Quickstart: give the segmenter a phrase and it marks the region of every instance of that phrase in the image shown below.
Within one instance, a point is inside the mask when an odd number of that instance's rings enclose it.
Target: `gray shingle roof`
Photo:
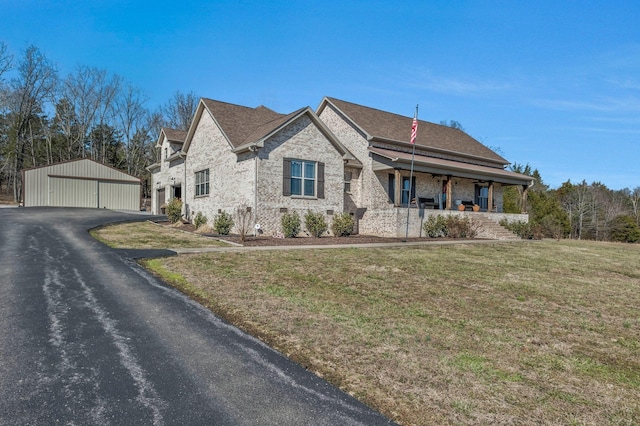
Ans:
[[[328,97],[326,99],[344,114],[365,133],[371,141],[377,140],[389,140],[409,143],[413,118],[400,115]],[[508,161],[478,141],[461,130],[442,125],[431,123],[426,121],[418,120],[418,128],[416,140],[416,146],[420,146],[484,159],[505,165],[509,163]]]

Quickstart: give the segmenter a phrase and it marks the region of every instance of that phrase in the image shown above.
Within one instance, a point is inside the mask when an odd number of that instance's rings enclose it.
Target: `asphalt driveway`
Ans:
[[[86,229],[109,222],[147,218],[104,210],[76,209],[13,208],[0,210],[0,424],[80,424],[195,425],[367,425],[390,424],[388,420],[251,337],[226,323],[146,272],[130,259],[131,252],[113,250],[92,239]]]

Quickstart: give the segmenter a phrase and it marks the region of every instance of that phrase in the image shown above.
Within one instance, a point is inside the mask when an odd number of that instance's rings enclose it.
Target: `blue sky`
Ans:
[[[0,0],[0,39],[19,57],[28,43],[38,46],[57,66],[62,77],[79,65],[94,66],[122,76],[147,93],[149,109],[166,102],[177,90],[248,106],[264,105],[283,113],[308,105],[315,109],[325,95],[411,117],[418,103],[420,118],[427,121],[458,120],[470,135],[499,151],[508,160],[537,167],[546,183],[557,188],[562,182],[599,181],[614,189],[640,186],[640,2],[619,0],[597,1],[304,1],[248,0],[226,1],[76,1]]]

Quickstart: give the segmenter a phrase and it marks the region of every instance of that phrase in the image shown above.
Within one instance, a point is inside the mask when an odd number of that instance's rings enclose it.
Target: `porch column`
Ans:
[[[394,169],[395,175],[395,188],[394,192],[395,196],[394,205],[395,206],[397,207],[401,205],[401,194],[402,196],[401,188],[402,180],[400,171],[396,169],[395,171]]]
[[[447,178],[446,187],[446,204],[445,208],[446,210],[450,210],[452,206],[452,179],[449,175]]]
[[[522,198],[521,203],[521,213],[524,214],[527,212],[527,200],[528,190],[528,186],[524,185],[523,186]]]
[[[488,190],[488,205],[487,210],[488,212],[492,212],[493,210],[493,186],[494,188],[493,182],[490,181],[489,183]]]

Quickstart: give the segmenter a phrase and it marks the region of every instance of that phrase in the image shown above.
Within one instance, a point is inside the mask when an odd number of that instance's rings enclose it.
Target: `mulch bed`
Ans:
[[[303,245],[329,245],[352,244],[389,243],[423,241],[428,240],[428,238],[402,238],[382,237],[366,235],[353,235],[346,237],[325,236],[318,238],[304,236],[300,236],[295,238],[279,238],[265,235],[247,236],[243,243],[238,235],[229,235],[223,236],[215,234],[199,234],[201,235],[248,246],[280,246]],[[173,228],[188,232],[194,232],[196,227],[192,224],[182,224],[180,225],[172,225]],[[156,222],[162,225],[169,226],[170,222]],[[444,239],[437,239],[440,241]]]

